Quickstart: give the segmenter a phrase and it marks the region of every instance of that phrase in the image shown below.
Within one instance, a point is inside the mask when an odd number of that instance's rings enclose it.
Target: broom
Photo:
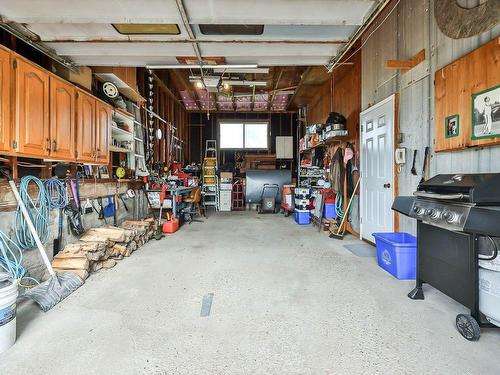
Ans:
[[[348,204],[347,208],[340,224],[338,228],[337,233],[330,233],[329,238],[339,239],[342,240],[344,236],[344,231],[341,232],[342,228],[347,217],[349,212],[350,207],[360,182],[360,179],[358,179]]]
[[[31,219],[30,215],[26,208],[15,183],[12,179],[9,174],[2,170],[0,171],[7,179],[27,225],[36,243],[39,252],[50,275],[49,279],[42,283],[26,291],[24,296],[33,299],[42,309],[45,313],[81,286],[84,282],[80,277],[75,274],[70,272],[57,274],[53,269]]]

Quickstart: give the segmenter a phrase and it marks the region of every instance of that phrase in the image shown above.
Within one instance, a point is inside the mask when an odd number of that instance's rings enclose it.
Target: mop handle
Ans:
[[[21,210],[21,211],[30,231],[35,241],[40,254],[51,276],[55,276],[55,273],[48,258],[37,232],[33,224],[29,214],[20,196],[16,185],[14,181],[10,178],[9,184]]]

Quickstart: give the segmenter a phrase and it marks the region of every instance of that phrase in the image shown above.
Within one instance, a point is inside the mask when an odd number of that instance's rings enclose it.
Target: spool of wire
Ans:
[[[41,180],[33,176],[25,176],[20,180],[19,193],[21,198],[27,210],[31,220],[42,243],[46,242],[49,232],[50,200],[48,196],[46,188]],[[17,245],[22,249],[28,249],[36,247],[36,243],[31,233],[19,207],[16,212],[14,225]],[[32,194],[28,194],[31,188]]]

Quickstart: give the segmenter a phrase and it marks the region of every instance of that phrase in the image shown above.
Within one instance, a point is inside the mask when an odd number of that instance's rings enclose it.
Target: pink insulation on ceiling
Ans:
[[[225,94],[218,94],[217,97],[217,106],[219,110],[224,111],[233,111],[234,109],[233,100],[232,102],[232,97]]]
[[[254,98],[254,105],[253,110],[256,111],[265,111],[268,109],[269,101],[268,103],[269,98],[269,94],[256,94]]]
[[[215,100],[211,94],[205,90],[196,90],[196,93],[198,97],[201,110],[209,110],[213,111],[217,110]]]
[[[281,93],[277,92],[271,99],[268,93],[255,94],[255,96],[249,95],[241,95],[232,97],[222,93],[216,94],[209,93],[205,90],[198,90],[194,93],[187,90],[179,91],[184,105],[187,111],[207,110],[214,111],[218,110],[223,111],[256,111],[256,112],[269,110],[274,111],[284,111],[287,109],[291,96],[289,93]]]
[[[186,110],[199,110],[198,104],[197,104],[192,92],[191,92],[187,90],[183,90],[179,92],[181,93],[182,101],[184,105]]]
[[[277,92],[273,97],[271,105],[271,110],[274,111],[285,111],[288,105],[289,99],[290,101],[291,94],[286,93],[281,93]]]
[[[235,97],[236,110],[239,111],[250,111],[252,107],[252,96],[248,95],[249,96],[239,96]]]

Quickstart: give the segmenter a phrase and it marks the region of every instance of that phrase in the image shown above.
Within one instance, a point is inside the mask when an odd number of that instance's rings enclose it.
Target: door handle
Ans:
[[[391,186],[391,184],[390,183],[386,183],[382,186],[385,188],[390,188]]]

